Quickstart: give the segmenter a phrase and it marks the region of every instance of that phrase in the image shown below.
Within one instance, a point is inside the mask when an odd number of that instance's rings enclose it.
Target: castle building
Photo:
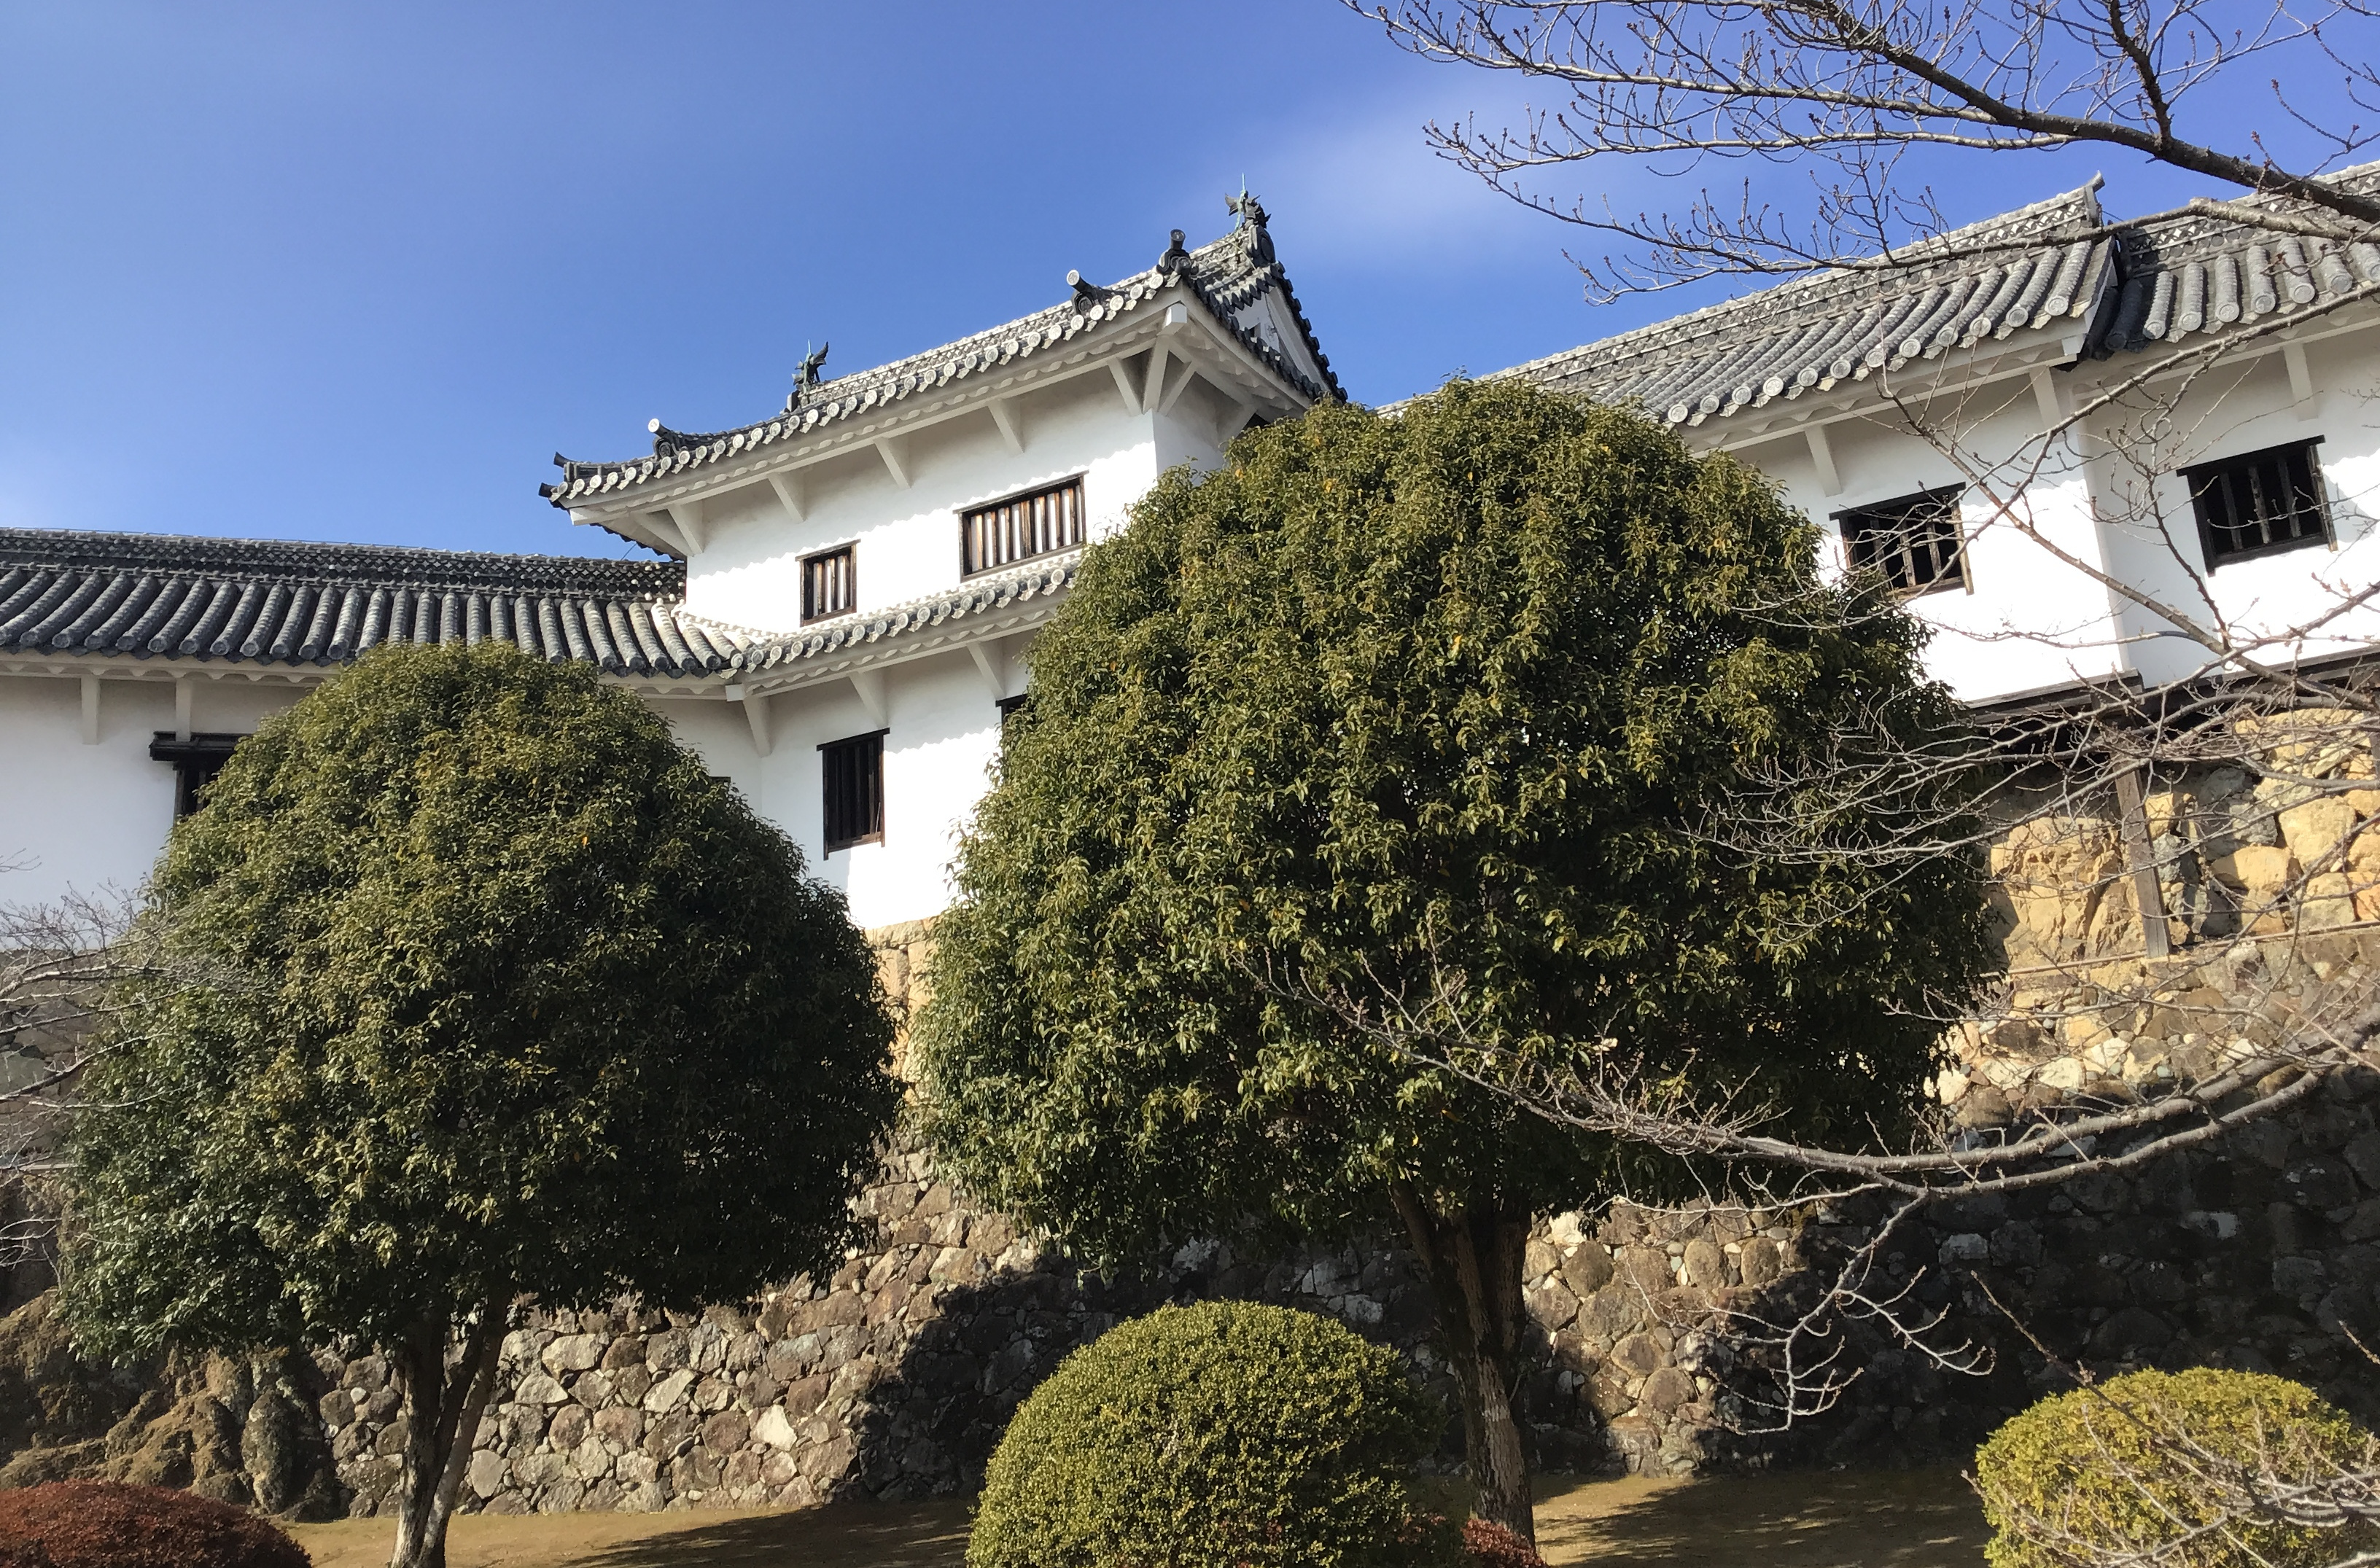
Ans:
[[[0,899],[22,903],[140,883],[171,826],[239,737],[370,646],[507,638],[541,657],[589,661],[649,701],[683,740],[795,838],[869,928],[927,916],[942,907],[953,839],[994,762],[1003,709],[1023,694],[1022,647],[1066,592],[1086,542],[1122,525],[1127,508],[1171,465],[1211,465],[1239,429],[1342,395],[1276,256],[1260,205],[1240,198],[1232,232],[1192,251],[1179,231],[1152,268],[1107,287],[1070,274],[1068,296],[1044,309],[928,353],[827,380],[815,356],[783,409],[738,429],[693,435],[652,424],[650,451],[620,462],[567,462],[544,493],[573,523],[605,529],[653,551],[650,561],[619,561],[31,530],[0,530],[0,752],[16,760],[0,779]]]
[[[951,850],[996,756],[1002,712],[1024,694],[1022,651],[1067,591],[1081,556],[1169,466],[1214,464],[1237,431],[1343,395],[1275,253],[1261,206],[1240,198],[1230,233],[1107,287],[1070,275],[1067,298],[928,354],[829,380],[814,356],[783,410],[737,430],[692,434],[653,424],[651,451],[620,462],[565,461],[547,498],[570,519],[645,546],[651,560],[614,561],[33,530],[0,530],[0,899],[22,903],[136,885],[237,739],[369,646],[504,637],[545,658],[586,660],[648,700],[685,741],[797,840],[868,928],[928,917],[945,904]],[[2380,363],[2380,251],[2193,217],[2106,232],[2095,184],[1880,261],[1782,285],[1504,372],[1645,409],[1698,449],[1736,452],[1828,528],[1835,562],[1878,569],[1934,628],[1933,671],[1974,705],[2025,704],[2106,683],[2155,685],[2189,675],[2204,658],[2172,624],[2177,609],[2274,637],[2267,661],[2350,657],[2380,633],[2358,592],[2380,576],[2366,540],[2380,477],[2380,418],[2369,395]],[[2130,383],[2171,390],[2169,417],[2131,440],[2098,399]],[[2039,432],[2083,411],[2059,440]]]

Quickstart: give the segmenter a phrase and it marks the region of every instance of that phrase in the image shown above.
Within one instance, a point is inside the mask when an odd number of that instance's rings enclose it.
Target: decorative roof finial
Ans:
[[[1178,272],[1188,264],[1190,258],[1184,245],[1184,231],[1177,228],[1171,230],[1171,243],[1166,251],[1161,254],[1156,265],[1159,271],[1165,273]]]
[[[1073,292],[1075,304],[1079,308],[1087,308],[1099,304],[1104,296],[1104,290],[1084,278],[1078,270],[1070,269],[1065,278]]]
[[[1269,216],[1258,199],[1245,189],[1245,178],[1243,191],[1237,197],[1227,197],[1227,209],[1239,219],[1239,228],[1252,261],[1260,267],[1271,264],[1274,259],[1274,251],[1267,228]]]
[[[782,414],[788,416],[800,407],[804,392],[817,386],[820,380],[820,368],[827,356],[831,344],[820,344],[807,353],[795,373],[795,387],[788,398]]]

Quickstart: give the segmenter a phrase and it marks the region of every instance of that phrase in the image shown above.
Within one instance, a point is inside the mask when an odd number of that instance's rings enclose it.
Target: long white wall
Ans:
[[[2299,404],[2278,351],[2207,372],[2181,397],[2179,384],[2151,390],[2172,402],[2147,434],[2106,416],[2034,466],[2044,418],[2034,385],[2021,374],[1949,399],[1931,416],[1978,464],[2007,463],[1990,479],[2003,494],[2025,476],[2017,510],[2042,537],[2034,540],[2001,515],[1982,487],[1970,487],[1963,501],[1968,583],[1911,598],[1909,608],[1934,631],[1927,668],[1965,701],[1987,704],[2089,680],[2132,674],[2153,685],[2198,673],[2210,656],[2135,597],[2095,578],[2095,571],[2206,625],[2228,624],[2239,637],[2278,636],[2302,627],[2313,633],[2267,651],[2267,657],[2317,658],[2380,640],[2380,604],[2338,616],[2339,603],[2380,579],[2380,544],[2372,543],[2380,491],[2380,328],[2364,328],[2304,346],[2314,397]],[[2331,507],[2334,542],[2205,568],[2182,467],[2313,438]],[[1824,427],[1839,488],[1828,494],[1804,429],[1792,428],[1738,452],[1778,483],[1785,500],[1829,528],[1833,568],[1845,564],[1836,513],[1964,481],[1959,465],[1893,411],[1837,418]],[[2129,356],[2053,373],[2069,407],[2142,366]]]
[[[1208,410],[1185,404],[1173,414],[1127,415],[1105,374],[1078,380],[1030,406],[1025,452],[1010,452],[990,420],[918,448],[908,490],[897,489],[873,454],[861,453],[833,485],[821,485],[803,523],[745,491],[740,510],[722,510],[690,574],[689,596],[702,613],[742,625],[790,630],[799,620],[798,557],[845,538],[858,538],[862,611],[928,597],[959,585],[958,511],[1052,479],[1085,475],[1087,515],[1094,536],[1119,526],[1163,466],[1220,461]],[[847,680],[831,679],[768,697],[772,744],[764,755],[741,707],[722,694],[648,696],[682,740],[802,847],[814,873],[847,893],[854,918],[868,927],[929,916],[948,905],[950,857],[990,778],[1001,742],[998,696],[964,648],[883,666],[885,829],[883,842],[824,852],[820,745],[879,728]],[[46,903],[68,893],[137,889],[162,851],[172,819],[175,769],[147,755],[153,736],[176,728],[172,682],[122,678],[132,667],[103,660],[100,742],[84,744],[79,678],[0,674],[0,903]],[[298,698],[299,688],[229,669],[189,679],[194,731],[245,733]],[[993,664],[1020,690],[1028,632],[993,644]]]
[[[175,770],[147,754],[154,735],[176,729],[175,689],[169,681],[102,679],[97,743],[84,742],[81,680],[75,677],[0,675],[0,904],[51,902],[73,891],[96,896],[130,893],[143,884],[164,843],[174,810]],[[285,685],[199,679],[189,683],[193,730],[245,734],[297,695]]]

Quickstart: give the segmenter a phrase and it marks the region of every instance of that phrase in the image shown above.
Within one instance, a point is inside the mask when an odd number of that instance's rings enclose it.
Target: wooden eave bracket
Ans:
[[[1026,450],[1021,411],[1015,396],[1012,394],[992,398],[987,406],[1003,442],[1013,455],[1022,455]]]
[[[771,754],[774,745],[768,694],[753,692],[744,684],[734,684],[725,689],[727,698],[737,702],[742,708],[749,725],[757,755],[766,757]]]
[[[878,729],[889,729],[889,708],[886,701],[884,673],[880,669],[853,670],[847,677],[857,699]]]
[[[1815,422],[1804,427],[1804,433],[1810,454],[1819,480],[1822,494],[1829,498],[1840,495],[1843,488],[1825,423]]]
[[[799,469],[783,469],[771,472],[767,476],[768,482],[791,521],[797,524],[806,520],[807,505],[806,483]]]

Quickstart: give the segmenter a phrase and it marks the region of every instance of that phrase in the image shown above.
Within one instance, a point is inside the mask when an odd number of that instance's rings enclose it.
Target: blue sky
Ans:
[[[605,459],[642,450],[647,418],[695,430],[738,425],[775,410],[808,342],[832,340],[832,374],[917,351],[1058,300],[1067,268],[1111,279],[1148,264],[1178,225],[1197,244],[1228,225],[1221,199],[1245,180],[1265,200],[1298,294],[1353,396],[1378,402],[1600,337],[1695,303],[1674,296],[1592,309],[1561,250],[1574,235],[1501,199],[1426,151],[1422,122],[1516,106],[1511,85],[1409,58],[1330,0],[1218,0],[1214,3],[603,4],[6,4],[0,20],[0,525],[350,540],[493,549],[623,553],[628,546],[570,526],[534,494],[552,452]],[[2089,152],[1965,163],[1945,203],[1964,219],[2038,198],[2108,168],[2112,207],[2139,211],[2179,186],[2139,179]],[[1604,173],[1625,205],[1663,200],[1659,174]]]

